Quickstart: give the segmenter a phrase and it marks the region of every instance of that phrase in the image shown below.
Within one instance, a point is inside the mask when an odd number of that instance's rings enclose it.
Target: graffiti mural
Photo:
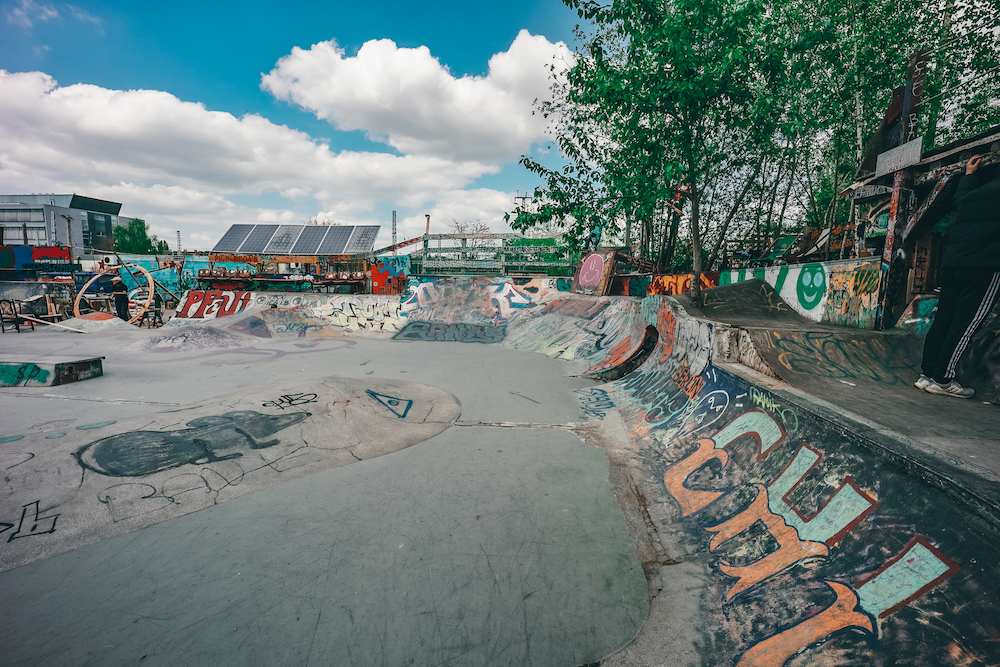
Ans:
[[[472,343],[499,343],[503,341],[506,334],[507,326],[456,324],[449,324],[418,321],[407,324],[400,332],[393,336],[394,340],[450,341]]]
[[[408,255],[378,257],[371,267],[372,281],[372,289],[377,294],[400,294],[405,291],[410,268],[410,258]]]
[[[840,664],[873,664],[869,651],[879,645],[881,621],[931,594],[962,569],[934,540],[908,526],[897,527],[898,535],[880,535],[879,509],[884,509],[876,490],[884,485],[877,474],[837,448],[831,450],[799,436],[792,440],[783,426],[769,411],[744,407],[708,435],[697,436],[677,430],[673,443],[680,451],[663,450],[663,463],[655,463],[669,497],[675,502],[680,520],[714,557],[724,585],[713,597],[721,629],[737,636],[734,664],[781,666],[806,651],[821,652],[831,642]],[[933,606],[948,606],[947,596],[936,596]],[[762,604],[765,599],[781,608],[768,613]],[[883,548],[871,550],[864,543],[876,539]],[[821,441],[823,430],[808,430]]]
[[[579,294],[594,296],[601,296],[607,294],[614,267],[615,251],[594,251],[584,257],[578,267],[574,281],[572,291]]]
[[[875,260],[869,262],[853,263],[845,266],[836,264],[830,265],[828,273],[827,294],[822,321],[837,324],[859,328],[872,328],[877,314],[879,271]]]
[[[574,390],[581,403],[583,413],[588,416],[592,416],[599,420],[603,420],[607,416],[607,411],[615,407],[615,404],[607,390],[595,387],[594,388]]]
[[[395,333],[405,325],[407,318],[403,311],[403,306],[397,298],[383,296],[338,296],[321,298],[309,307],[312,315],[332,326],[351,333],[361,331],[372,333],[384,332]]]
[[[665,295],[676,295],[690,292],[692,274],[676,274],[674,275],[658,275],[652,276],[646,293],[640,296]],[[700,281],[702,289],[712,288],[718,286],[719,272],[714,271],[702,273]]]
[[[412,283],[402,303],[402,311],[412,320],[459,323],[500,325],[509,323],[532,311],[553,289],[547,284],[538,285],[535,281],[524,281],[519,285],[514,283],[513,279],[487,279],[456,278],[428,280]]]
[[[4,436],[5,450],[0,453],[0,467],[4,472],[4,493],[0,495],[0,569],[10,569],[36,559],[173,518],[324,469],[350,464],[405,448],[442,432],[461,415],[461,405],[453,395],[436,387],[405,381],[312,377],[307,385],[288,380],[151,414],[61,429]]]
[[[83,468],[105,475],[119,477],[143,476],[193,463],[213,463],[242,457],[246,451],[276,446],[280,441],[266,438],[309,417],[309,413],[302,412],[280,415],[267,415],[251,410],[227,412],[216,417],[203,417],[186,423],[189,428],[175,431],[135,431],[103,438],[86,445],[74,454]]]
[[[175,316],[181,318],[200,318],[207,319],[232,315],[243,311],[253,302],[254,296],[252,292],[227,291],[211,290],[190,290],[186,294],[177,308]]]
[[[795,265],[785,265],[748,270],[744,269],[720,272],[718,285],[727,285],[754,279],[761,279],[768,283],[791,308],[808,319],[827,322],[860,328],[871,328],[874,322],[878,288],[878,260],[873,258],[858,259]]]

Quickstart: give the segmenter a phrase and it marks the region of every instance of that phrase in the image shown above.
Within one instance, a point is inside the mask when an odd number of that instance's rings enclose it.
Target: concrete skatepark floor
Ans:
[[[78,335],[41,331],[5,340],[23,354],[106,357],[104,377],[57,387],[7,388],[0,395],[5,416],[2,437],[26,436],[3,446],[18,446],[91,425],[212,402],[218,395],[253,394],[267,386],[312,386],[318,378],[337,376],[373,382],[401,379],[443,389],[461,400],[460,424],[403,450],[274,484],[231,500],[48,557],[42,534],[18,542],[38,544],[33,561],[0,574],[7,665],[145,664],[443,664],[578,665],[597,661],[628,643],[643,624],[648,604],[646,583],[608,477],[606,454],[558,426],[583,420],[573,389],[592,386],[593,381],[563,376],[558,361],[492,346],[351,339],[259,341],[250,346],[151,353],[140,348],[155,332],[110,332]],[[330,440],[348,436],[331,425]],[[528,424],[520,429],[479,424]]]
[[[590,298],[560,293],[554,281],[463,279],[420,282],[408,298],[248,294],[206,292],[190,296],[206,308],[253,302],[241,315],[173,322],[158,333],[106,328],[90,335],[36,333],[7,339],[20,355],[106,356],[107,377],[55,387],[11,387],[1,391],[6,494],[0,512],[0,587],[10,599],[4,631],[16,664],[299,663],[310,664],[525,664],[642,667],[685,665],[888,665],[996,664],[997,540],[1000,492],[992,433],[996,406],[926,395],[912,387],[914,342],[897,332],[881,334],[804,323],[765,285],[716,287],[711,317],[693,318],[680,297]],[[987,337],[983,354],[1000,349]]]

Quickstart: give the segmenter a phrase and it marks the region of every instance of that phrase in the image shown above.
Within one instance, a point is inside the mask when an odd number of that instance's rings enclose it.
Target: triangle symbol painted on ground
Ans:
[[[373,398],[400,418],[404,418],[414,402],[411,400],[394,397],[369,390],[367,390],[367,394]]]

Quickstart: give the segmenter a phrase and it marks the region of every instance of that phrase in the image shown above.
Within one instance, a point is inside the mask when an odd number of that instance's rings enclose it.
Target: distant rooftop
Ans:
[[[226,233],[213,249],[212,253],[243,254],[314,255],[331,255],[364,254],[372,252],[380,227],[376,225],[346,226],[255,224],[234,224]]]
[[[81,210],[118,215],[123,204],[72,194],[7,194],[0,196],[0,204],[9,204],[50,205]]]

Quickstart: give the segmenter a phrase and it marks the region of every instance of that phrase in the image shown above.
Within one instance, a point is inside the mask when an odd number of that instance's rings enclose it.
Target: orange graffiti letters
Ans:
[[[688,477],[699,468],[710,461],[717,460],[724,466],[728,463],[729,457],[728,452],[722,449],[716,449],[714,442],[710,439],[701,439],[696,443],[700,446],[696,451],[667,470],[664,475],[664,482],[667,490],[681,506],[682,516],[687,516],[703,508],[725,493],[724,491],[706,491],[689,489],[684,483]]]
[[[792,627],[757,644],[745,652],[737,663],[737,667],[780,667],[795,655],[809,647],[824,641],[833,633],[849,628],[857,629],[867,634],[870,640],[875,638],[875,628],[872,620],[867,614],[857,611],[859,599],[853,590],[847,586],[836,582],[826,581],[836,596],[834,603],[819,613]]]
[[[781,516],[771,512],[768,506],[767,488],[760,484],[753,484],[759,493],[748,508],[719,525],[706,529],[713,534],[709,549],[713,551],[723,543],[743,532],[760,520],[779,544],[779,549],[745,566],[733,566],[723,563],[719,565],[724,574],[739,579],[726,594],[726,601],[805,558],[829,556],[829,548],[823,543],[800,540],[794,528],[790,527]]]

